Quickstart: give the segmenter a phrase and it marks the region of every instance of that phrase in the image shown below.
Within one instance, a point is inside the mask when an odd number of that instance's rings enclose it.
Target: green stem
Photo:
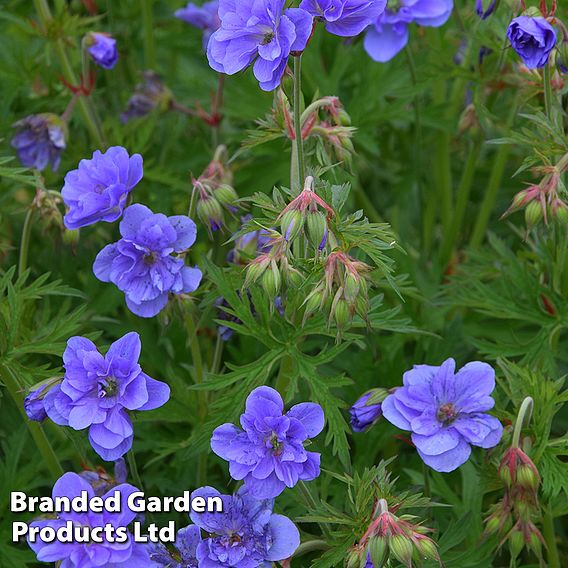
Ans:
[[[300,192],[306,176],[305,173],[305,166],[303,145],[301,124],[302,102],[301,79],[301,55],[294,57],[294,120],[295,138],[297,155],[299,184],[297,188],[297,192]],[[295,188],[291,188],[291,189],[295,195]]]
[[[98,117],[91,98],[82,95],[79,100],[79,105],[83,114],[88,130],[100,149],[106,149],[106,143]],[[65,80],[72,85],[78,85],[78,80],[67,55],[67,48],[63,40],[61,38],[54,40],[56,50],[62,69]],[[34,0],[35,7],[41,21],[43,27],[47,29],[53,21],[53,18],[47,0]]]
[[[451,223],[445,234],[443,243],[440,255],[442,268],[446,266],[450,259],[452,251],[456,246],[460,230],[462,227],[475,175],[477,163],[481,150],[482,143],[478,140],[471,144],[458,189],[456,204]]]
[[[552,512],[552,508],[549,503],[545,509],[545,513],[543,517],[543,536],[546,543],[548,564],[549,568],[560,568],[561,566],[554,526],[554,518]]]
[[[142,480],[140,476],[135,457],[134,451],[131,449],[127,454],[127,459],[132,477],[137,487],[140,491],[144,491]]]
[[[154,70],[156,67],[156,50],[154,38],[153,4],[155,0],[142,0],[142,12],[144,35],[144,47],[145,65],[146,69]]]
[[[27,269],[27,264],[30,244],[32,224],[33,216],[36,208],[32,205],[27,211],[23,226],[19,254],[18,275],[19,279]]]
[[[523,401],[519,410],[515,424],[512,440],[512,447],[518,448],[520,443],[520,437],[523,426],[527,424],[530,420],[533,411],[534,405],[534,400],[530,397],[526,397]]]
[[[221,361],[224,345],[224,341],[219,333],[217,336],[214,354],[212,363],[211,368],[211,372],[215,374],[219,372],[221,365]]]
[[[494,207],[504,174],[511,149],[511,145],[504,144],[499,147],[495,157],[487,188],[479,211],[469,243],[472,248],[479,247],[484,239],[489,220]],[[508,133],[512,125],[517,114],[518,103],[514,102],[507,120],[506,131]]]
[[[330,548],[329,544],[325,541],[320,539],[316,539],[303,542],[296,550],[293,555],[294,558],[316,551],[321,550],[327,550]]]
[[[63,475],[64,471],[53,448],[42,427],[39,423],[29,420],[24,409],[24,401],[21,392],[21,387],[17,378],[9,367],[4,364],[0,363],[0,377],[2,381],[25,421],[35,443],[47,467],[54,479],[57,479]]]
[[[543,67],[543,83],[544,93],[545,111],[547,116],[550,120],[554,119],[553,113],[554,107],[554,103],[552,91],[551,78],[551,72],[550,67],[548,64]]]

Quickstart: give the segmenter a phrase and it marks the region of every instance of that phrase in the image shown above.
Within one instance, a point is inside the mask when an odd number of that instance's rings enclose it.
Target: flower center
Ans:
[[[154,252],[149,252],[144,255],[143,259],[145,264],[150,266],[150,265],[154,264],[156,260],[156,256]]]
[[[111,397],[117,394],[118,390],[118,383],[114,377],[109,377],[99,382],[99,398],[104,398]]]
[[[458,414],[454,404],[452,403],[447,403],[442,405],[438,408],[437,415],[437,420],[445,424],[448,424],[454,421]]]
[[[262,42],[262,45],[266,45],[270,43],[274,39],[275,35],[276,34],[272,31],[271,31],[264,34]]]
[[[271,448],[272,446],[273,455],[278,456],[282,454],[283,450],[283,443],[279,441],[277,436],[276,433],[273,433],[269,440],[270,444]]]

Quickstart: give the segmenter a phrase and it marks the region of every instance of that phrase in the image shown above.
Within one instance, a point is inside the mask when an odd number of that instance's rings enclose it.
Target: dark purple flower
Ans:
[[[219,6],[219,0],[205,2],[202,7],[196,6],[193,2],[189,2],[185,8],[178,9],[175,13],[176,17],[193,26],[203,30],[203,47],[206,51],[209,39],[214,32],[220,27],[221,22],[218,14]]]
[[[280,394],[274,389],[264,386],[253,390],[247,399],[245,413],[241,415],[240,421],[242,429],[232,424],[225,424],[217,428],[213,433],[211,444],[213,451],[222,458],[228,461],[231,476],[238,481],[244,479],[244,483],[251,496],[260,499],[277,497],[286,487],[293,487],[300,480],[312,480],[320,475],[320,454],[306,451],[304,444],[307,440],[318,435],[324,427],[324,415],[321,407],[314,403],[302,403],[291,408],[287,413],[283,414],[284,405]]]
[[[299,531],[288,517],[272,513],[273,503],[271,499],[257,500],[243,487],[234,495],[222,495],[212,487],[204,487],[192,492],[192,498],[201,497],[205,498],[220,497],[223,502],[223,512],[201,513],[191,512],[190,517],[193,522],[211,536],[201,541],[196,549],[200,568],[268,568],[274,562],[283,560],[293,555],[300,543]]]
[[[354,432],[361,432],[367,429],[371,426],[382,416],[381,405],[380,403],[372,404],[366,404],[373,394],[372,392],[367,392],[354,403],[350,410],[350,414],[351,418],[350,422]]]
[[[99,531],[102,543],[93,542],[81,543],[75,541],[62,543],[57,540],[49,543],[39,539],[28,544],[36,554],[39,561],[52,563],[62,561],[61,568],[99,568],[103,566],[110,568],[138,568],[150,565],[148,554],[145,547],[134,542],[131,534],[127,533],[128,540],[124,543],[110,542],[104,531]],[[128,484],[123,484],[116,487],[109,493],[104,495],[103,499],[114,495],[114,491],[119,491],[121,498],[120,512],[112,513],[105,511],[97,513],[60,512],[57,518],[38,520],[30,524],[35,527],[50,527],[56,530],[69,524],[79,530],[91,529],[108,525],[116,529],[127,526],[135,519],[135,513],[131,512],[127,505],[128,496],[139,490]],[[64,497],[70,499],[78,497],[85,491],[90,499],[96,495],[90,484],[75,473],[66,473],[53,485],[52,498]]]
[[[134,118],[140,118],[147,115],[157,108],[165,110],[169,107],[172,101],[172,92],[163,84],[159,75],[153,71],[145,71],[143,74],[143,82],[137,85],[134,93],[128,102],[126,111],[121,114],[121,121],[125,123]]]
[[[127,307],[139,317],[154,317],[167,305],[169,294],[183,294],[193,292],[198,288],[203,274],[199,269],[186,266],[182,254],[192,246],[196,238],[196,225],[188,216],[175,216],[167,217],[162,214],[155,214],[144,205],[134,204],[126,209],[120,225],[121,238],[118,242],[108,245],[98,254],[93,266],[94,275],[103,282],[112,282],[125,294]]]
[[[99,221],[113,222],[121,217],[128,195],[143,177],[143,160],[141,154],[134,154],[130,157],[125,147],[115,146],[102,153],[97,149],[90,160],[83,159],[79,163],[78,168],[67,173],[65,177],[65,183],[61,193],[68,210],[64,218],[65,227],[72,230],[93,224]]]
[[[369,28],[365,36],[364,43],[365,49],[372,59],[379,62],[385,62],[390,60],[406,46],[409,37],[408,26],[412,23],[429,27],[439,27],[447,21],[453,9],[453,0],[400,0],[396,9],[388,7],[379,17],[373,26]]]
[[[440,366],[418,365],[403,375],[403,386],[387,397],[381,405],[385,418],[398,427],[412,432],[411,438],[420,456],[427,465],[439,472],[453,471],[467,461],[471,453],[471,445],[489,449],[499,443],[503,429],[498,419],[486,413],[494,406],[494,400],[491,396],[495,386],[495,372],[488,364],[480,362],[470,362],[455,374],[455,361],[450,358]]]
[[[478,16],[483,20],[487,19],[494,11],[498,0],[490,0],[487,8],[484,11],[483,0],[476,0],[476,11]]]
[[[26,396],[24,403],[24,409],[29,419],[33,421],[42,422],[48,417],[44,407],[43,399],[47,385],[45,384],[32,391]]]
[[[219,16],[221,20],[221,27],[211,36],[207,51],[210,66],[218,72],[233,75],[254,63],[253,72],[263,90],[269,91],[275,89],[279,84],[292,51],[302,51],[305,47],[312,31],[312,16],[305,11],[297,8],[290,8],[283,11],[286,0],[219,0]]]
[[[60,164],[61,154],[66,147],[66,126],[63,120],[55,114],[47,113],[31,115],[17,122],[12,126],[18,130],[11,142],[12,147],[16,149],[20,161],[24,167],[37,169],[42,172],[49,164],[54,172]]]
[[[133,426],[127,410],[150,410],[160,407],[169,400],[170,390],[167,384],[151,378],[142,371],[138,361],[141,349],[140,337],[132,331],[112,344],[104,357],[89,339],[82,337],[69,338],[63,357],[65,372],[64,381],[45,396],[45,408],[49,417],[56,423],[80,430],[89,427],[89,439],[95,451],[106,461],[116,461],[131,449],[133,437]]]
[[[550,53],[556,45],[557,39],[556,32],[550,23],[542,17],[521,16],[512,20],[507,31],[507,36],[513,48],[521,58],[526,66],[530,69],[540,68],[545,66],[548,61]]]
[[[116,45],[116,40],[106,33],[96,32],[91,32],[87,37],[87,49],[93,60],[96,64],[105,69],[112,69],[116,64],[118,60],[118,51]]]
[[[387,4],[387,0],[302,0],[300,7],[308,12],[313,16],[326,22],[326,30],[331,33],[339,36],[350,37],[357,35],[370,25],[375,23],[379,17],[384,11]]]
[[[197,549],[202,540],[201,537],[201,529],[196,525],[191,525],[178,530],[176,538],[175,546],[177,553],[175,558],[170,552],[162,543],[153,544],[149,546],[149,556],[151,560],[158,568],[198,568],[197,553]]]

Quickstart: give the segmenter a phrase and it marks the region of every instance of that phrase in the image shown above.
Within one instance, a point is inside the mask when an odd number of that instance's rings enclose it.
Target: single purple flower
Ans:
[[[488,7],[484,10],[484,4],[483,0],[476,0],[476,12],[480,19],[485,20],[493,13],[495,9],[497,4],[497,0],[490,0]]]
[[[494,406],[494,399],[490,396],[495,387],[495,373],[489,364],[471,361],[455,374],[455,361],[450,358],[440,366],[416,365],[403,376],[403,386],[387,397],[382,404],[384,417],[400,429],[412,431],[411,438],[422,460],[433,469],[440,472],[453,471],[467,461],[471,453],[471,445],[486,448],[495,447],[501,439],[503,428],[499,420],[486,412]]]
[[[373,394],[372,392],[367,392],[355,402],[350,411],[351,421],[350,419],[351,426],[354,432],[363,432],[375,423],[382,416],[381,403],[373,404],[366,404]]]
[[[163,110],[167,110],[171,105],[173,98],[171,91],[163,84],[159,75],[153,71],[145,71],[143,74],[143,81],[136,86],[134,93],[128,102],[127,108],[121,115],[121,121],[125,123],[134,118],[140,118],[147,115],[157,108]]]
[[[372,59],[379,62],[387,62],[402,50],[407,44],[409,35],[408,26],[412,23],[428,27],[439,27],[446,23],[453,9],[453,0],[401,0],[392,8],[388,7],[379,17],[377,21],[368,30],[364,39],[364,45],[365,49]]]
[[[116,64],[118,60],[118,51],[116,45],[116,40],[106,33],[96,32],[90,32],[87,37],[86,44],[88,45],[87,49],[93,60],[97,65],[105,69],[112,69]]]
[[[94,275],[103,282],[112,282],[125,294],[127,307],[139,317],[154,317],[167,305],[169,294],[183,294],[194,292],[200,284],[202,273],[197,267],[191,268],[185,265],[183,253],[191,247],[196,239],[196,225],[188,216],[175,216],[167,217],[162,214],[155,214],[144,205],[134,204],[126,209],[120,225],[121,239],[117,242],[106,246],[97,256],[93,266]]]
[[[29,419],[33,421],[42,422],[48,417],[44,407],[43,397],[45,396],[46,384],[45,384],[33,390],[25,397],[24,404],[24,409]]]
[[[303,51],[311,34],[313,21],[310,14],[298,8],[289,8],[283,11],[286,0],[219,0],[219,16],[221,20],[221,26],[210,38],[207,51],[210,66],[216,71],[230,75],[234,74],[254,63],[253,72],[263,90],[268,91],[274,90],[279,84],[291,53]]]
[[[204,487],[192,492],[192,498],[201,497],[205,498],[220,497],[223,502],[223,512],[201,513],[191,512],[190,517],[193,522],[211,536],[201,541],[197,547],[197,556],[200,568],[269,568],[273,562],[280,561],[290,557],[296,550],[300,543],[299,531],[290,519],[284,516],[272,513],[273,503],[271,499],[257,500],[243,487],[234,495],[222,495],[212,487]]]
[[[321,407],[314,403],[301,403],[291,408],[287,413],[283,414],[284,405],[280,394],[274,389],[264,386],[253,390],[247,399],[245,413],[241,415],[240,421],[242,429],[232,424],[225,424],[215,429],[211,441],[212,450],[222,458],[228,461],[231,476],[237,480],[242,480],[252,497],[260,499],[277,497],[287,487],[293,487],[300,480],[308,481],[320,476],[320,454],[306,451],[304,444],[307,440],[318,435],[324,427],[324,415]]]
[[[190,25],[203,30],[203,49],[206,50],[209,39],[214,32],[220,27],[221,22],[218,14],[219,4],[218,0],[206,2],[201,6],[196,6],[193,2],[189,2],[185,8],[178,9],[175,13],[175,17],[179,18]]]
[[[48,543],[39,539],[34,542],[27,542],[39,561],[52,563],[62,561],[61,568],[99,568],[103,566],[110,568],[137,568],[150,565],[147,548],[134,542],[131,534],[127,532],[127,542],[111,542],[103,531],[98,531],[104,542],[61,542],[57,540]],[[139,490],[128,484],[123,484],[116,487],[102,497],[104,499],[111,496],[116,491],[120,492],[121,502],[120,512],[110,513],[105,510],[101,513],[93,513],[61,512],[56,519],[43,519],[32,522],[30,526],[43,528],[50,527],[56,530],[70,524],[77,530],[92,529],[109,525],[116,529],[128,526],[135,517],[135,513],[131,512],[127,505],[128,496]],[[66,473],[53,485],[52,498],[64,497],[70,499],[78,497],[85,491],[89,499],[95,496],[95,492],[88,482],[75,473]]]
[[[84,159],[79,162],[78,168],[67,173],[61,193],[68,210],[64,218],[65,227],[72,230],[87,226],[100,221],[113,222],[121,217],[128,195],[143,177],[143,160],[141,154],[134,154],[130,157],[125,147],[115,146],[102,153],[98,150],[94,152],[91,159]]]
[[[112,344],[104,357],[89,339],[82,337],[69,338],[63,357],[65,374],[63,382],[49,391],[44,400],[46,412],[55,423],[79,430],[89,427],[89,441],[100,457],[107,461],[116,461],[132,448],[133,426],[128,411],[135,410],[142,411],[156,409],[169,401],[170,389],[167,384],[151,378],[142,371],[138,361],[141,349],[140,337],[136,332],[130,332]]]
[[[201,529],[196,525],[190,525],[179,530],[176,537],[175,548],[177,553],[175,556],[161,543],[157,543],[149,546],[149,555],[150,559],[158,568],[198,568],[197,553],[197,549],[202,540],[201,535]]]
[[[66,126],[64,121],[56,115],[51,113],[44,113],[35,115],[31,115],[17,122],[12,126],[18,130],[11,141],[12,147],[16,149],[19,159],[24,167],[37,169],[42,172],[49,164],[53,172],[57,170],[60,163],[62,151],[66,148]]]
[[[387,4],[387,0],[302,0],[300,8],[305,10],[313,16],[326,22],[326,30],[330,33],[344,37],[352,37],[359,34],[370,25],[376,22],[379,17],[384,11]]]
[[[507,31],[507,36],[513,48],[521,58],[528,69],[543,68],[547,63],[551,52],[556,45],[557,39],[556,31],[548,21],[542,17],[521,16],[512,20]]]

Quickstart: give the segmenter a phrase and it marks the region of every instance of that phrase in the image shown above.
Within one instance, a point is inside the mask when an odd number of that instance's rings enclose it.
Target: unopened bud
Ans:
[[[538,533],[532,532],[529,537],[528,545],[535,555],[540,558],[542,555],[542,544],[540,536]]]
[[[384,565],[388,557],[389,552],[389,548],[388,543],[386,537],[382,536],[373,537],[369,542],[368,550],[372,563],[374,567],[380,567]]]
[[[251,284],[255,282],[263,275],[267,268],[270,263],[270,258],[266,255],[262,255],[264,256],[259,257],[250,263],[247,267],[247,272],[244,284],[244,287],[247,288]]]
[[[326,217],[322,212],[317,211],[307,213],[306,223],[307,236],[313,246],[321,250],[321,244],[327,236],[327,222]]]
[[[502,464],[498,472],[501,479],[505,485],[505,486],[510,487],[512,486],[513,481],[510,470],[508,464]]]
[[[350,310],[347,302],[344,298],[340,298],[335,304],[334,315],[334,319],[337,326],[340,331],[346,328],[351,320]]]
[[[80,230],[74,230],[64,229],[62,236],[63,243],[69,246],[74,249],[79,242],[80,234]]]
[[[346,560],[346,568],[359,568],[361,563],[360,556],[356,551],[352,550],[353,551],[348,552]]]
[[[426,559],[433,560],[439,560],[439,556],[436,544],[433,540],[425,536],[418,536],[415,540],[415,545],[417,550],[421,557]]]
[[[345,278],[344,285],[345,297],[349,303],[355,303],[359,295],[361,288],[361,277],[355,274],[348,272]]]
[[[223,226],[223,211],[220,203],[216,198],[208,196],[199,200],[196,209],[197,215],[202,222],[209,227],[211,231],[215,231],[220,230]]]
[[[232,207],[234,207],[238,199],[238,195],[233,187],[227,184],[223,184],[218,187],[214,192],[215,197],[221,205]]]
[[[536,490],[539,484],[539,480],[538,476],[533,469],[529,464],[523,464],[518,467],[516,474],[516,478],[518,483],[522,486],[527,489]]]
[[[554,216],[561,224],[566,225],[568,224],[568,206],[562,202],[561,204],[557,206],[554,210]]]
[[[271,300],[274,300],[278,295],[280,291],[281,285],[281,277],[280,272],[277,265],[274,259],[267,268],[264,273],[262,277],[262,286],[264,290]]]
[[[283,215],[280,221],[281,231],[286,241],[289,242],[293,241],[300,233],[302,231],[304,219],[302,213],[292,208]]]
[[[412,558],[414,550],[412,543],[408,538],[402,535],[395,535],[390,538],[389,543],[390,550],[395,557],[405,566],[412,566]]]
[[[541,203],[537,201],[531,201],[527,206],[525,210],[525,220],[528,227],[532,227],[542,220],[544,215]]]
[[[338,118],[338,121],[341,126],[345,126],[347,127],[351,126],[352,122],[350,115],[348,114],[344,108],[339,109],[339,110],[337,114]]]
[[[525,542],[524,537],[522,532],[518,530],[513,530],[510,535],[509,540],[509,546],[510,552],[512,557],[515,558],[519,555],[525,546]]]
[[[500,518],[495,515],[491,515],[486,521],[485,526],[485,531],[484,531],[486,535],[493,535],[499,532],[501,524]]]

